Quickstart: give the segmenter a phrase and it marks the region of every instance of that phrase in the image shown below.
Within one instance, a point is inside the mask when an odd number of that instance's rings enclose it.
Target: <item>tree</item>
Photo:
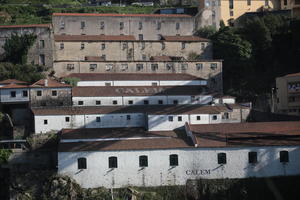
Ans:
[[[33,44],[36,38],[36,36],[32,34],[29,35],[27,34],[19,36],[18,34],[12,34],[10,38],[6,40],[6,42],[3,48],[4,48],[5,52],[5,61],[7,62],[11,62],[15,64],[26,64],[27,58],[27,54],[29,49]]]
[[[198,30],[196,30],[198,31],[194,34],[200,37],[207,38],[209,38],[216,33],[216,28],[213,26],[207,26],[203,27]]]

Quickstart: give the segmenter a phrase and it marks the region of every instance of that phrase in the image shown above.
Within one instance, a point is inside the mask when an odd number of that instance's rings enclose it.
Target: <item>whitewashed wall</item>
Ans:
[[[162,81],[164,80],[159,81],[155,80],[146,80],[140,81],[134,80],[120,81],[122,80],[117,80],[115,81],[78,81],[77,86],[105,86],[105,84],[109,84],[112,86],[150,86],[154,85],[163,86],[174,86],[193,85],[207,85],[207,81],[205,80],[185,80],[187,81],[168,80]]]
[[[39,134],[40,133],[46,133],[52,131],[59,131],[64,128],[107,128],[130,127],[145,127],[145,115],[142,113],[121,113],[119,114],[110,114],[88,115],[47,115],[42,116],[42,115],[34,117],[35,129],[35,133]],[[96,117],[100,117],[100,122],[96,122]],[[70,121],[68,122],[66,121],[66,117],[69,117]],[[130,119],[127,119],[127,115],[130,115]],[[47,120],[47,124],[44,124],[44,120]]]
[[[13,89],[1,89],[0,92],[1,102],[5,103],[20,102],[28,102],[29,100],[29,89],[23,88],[19,89],[15,88]],[[16,92],[16,97],[11,97],[11,92],[14,91]],[[24,97],[23,95],[23,91],[27,91],[27,97]]]
[[[123,97],[72,97],[73,105],[76,106],[109,106],[118,106],[123,105],[122,98]],[[101,101],[101,103],[100,105],[96,105],[96,101]],[[83,105],[79,105],[78,102],[79,101],[83,101]],[[117,104],[113,104],[113,101],[117,101]]]
[[[116,151],[72,152],[58,152],[58,173],[72,177],[84,188],[93,188],[98,187],[115,188],[131,186],[141,186],[184,185],[188,179],[197,179],[202,178],[206,179],[233,178],[260,177],[282,176],[289,175],[300,175],[300,151],[299,147],[283,147],[275,146],[273,147],[251,147],[229,148],[200,148],[156,150]],[[258,164],[248,164],[248,152],[257,150],[258,158]],[[289,151],[289,162],[285,164],[279,162],[279,151],[284,150]],[[87,169],[78,170],[77,165],[77,159],[81,157],[87,157]],[[118,158],[118,168],[114,169],[108,168],[108,157],[115,156]],[[227,164],[221,165],[217,163],[217,153],[223,152],[227,154]],[[179,166],[174,167],[170,167],[169,162],[169,154],[177,154]],[[139,167],[139,158],[142,154],[148,156],[148,167],[142,168]]]

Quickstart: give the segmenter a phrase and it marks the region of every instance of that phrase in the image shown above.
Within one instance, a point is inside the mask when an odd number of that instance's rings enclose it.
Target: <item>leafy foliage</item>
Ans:
[[[45,68],[41,66],[29,65],[15,64],[15,65],[11,63],[0,63],[0,80],[11,79],[11,78],[20,80],[32,83],[40,79],[45,78],[45,75],[42,73],[46,70]]]
[[[77,86],[77,83],[81,80],[79,78],[73,77],[67,77],[62,80],[65,82],[65,83],[70,85],[74,87],[75,86]]]
[[[206,26],[202,28],[201,28],[198,30],[197,31],[195,34],[198,36],[205,38],[209,38],[216,33],[216,28],[213,26]]]
[[[8,160],[10,155],[11,155],[12,151],[7,149],[0,149],[0,165],[3,164],[7,163]]]
[[[29,35],[26,34],[24,35],[19,36],[18,34],[12,34],[10,38],[6,40],[6,42],[3,48],[4,48],[5,52],[5,61],[14,63],[15,64],[25,64],[27,60],[27,53],[29,49],[33,44],[36,38],[36,36],[31,34]]]

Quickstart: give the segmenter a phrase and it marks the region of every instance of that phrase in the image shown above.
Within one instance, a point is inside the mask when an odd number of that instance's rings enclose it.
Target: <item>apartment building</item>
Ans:
[[[298,0],[282,0],[280,1],[281,7],[281,9],[286,10],[291,10],[292,12],[292,16],[295,17],[299,17],[300,15],[300,1]]]
[[[300,73],[296,73],[292,74],[289,74],[282,77],[280,77],[276,78],[276,89],[275,93],[276,97],[274,104],[274,111],[280,113],[292,115],[300,115]]]

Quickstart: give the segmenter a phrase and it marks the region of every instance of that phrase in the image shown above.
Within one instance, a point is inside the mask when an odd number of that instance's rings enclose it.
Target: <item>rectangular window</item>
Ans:
[[[16,91],[11,91],[10,93],[10,97],[15,98],[16,96]]]
[[[78,158],[78,162],[77,160],[78,164],[78,169],[87,169],[87,163],[86,158]]]
[[[100,23],[100,28],[102,31],[105,27],[105,23],[106,22],[102,21]]]
[[[165,43],[162,42],[161,45],[161,49],[164,50],[165,48]]]
[[[102,43],[101,45],[101,49],[104,50],[105,48],[105,43]]]
[[[226,159],[226,153],[218,153],[217,156],[218,160],[218,164],[226,164],[227,160]]]
[[[96,122],[101,122],[101,117],[96,117]]]
[[[163,100],[158,100],[158,104],[163,104]]]
[[[65,122],[70,122],[70,117],[65,117]]]
[[[126,49],[128,48],[128,44],[126,42],[122,44],[124,45],[122,46],[124,51]]]
[[[78,105],[83,105],[85,103],[82,101],[78,101]]]
[[[111,83],[109,82],[105,82],[105,86],[111,86]]]
[[[269,6],[269,0],[265,0],[265,6]]]
[[[201,120],[201,116],[197,116],[196,118],[198,122],[199,121]]]
[[[157,30],[160,30],[161,28],[161,22],[157,22]]]
[[[204,50],[206,45],[204,44],[206,43],[201,43],[201,50]]]
[[[40,54],[39,59],[39,64],[44,66],[45,64],[45,55],[44,54]]]
[[[124,22],[120,22],[120,30],[123,30],[124,28]]]
[[[147,59],[145,54],[142,55],[142,60],[145,61],[147,60],[145,59]]]
[[[148,167],[148,157],[144,155],[143,156],[139,156],[139,167]]]
[[[182,42],[181,45],[181,49],[185,49],[186,45],[185,47],[185,42]]]
[[[248,159],[249,163],[253,164],[257,163],[257,152],[249,152],[248,155]]]
[[[232,9],[234,8],[234,0],[229,0],[229,8]]]
[[[139,71],[143,70],[143,64],[136,64],[136,70]]]
[[[39,43],[39,48],[44,48],[45,46],[45,41],[44,40],[40,40]]]
[[[281,151],[279,152],[280,156],[280,162],[285,163],[289,162],[289,155],[288,151]]]
[[[149,101],[148,100],[144,100],[144,104],[147,105],[149,104]]]
[[[166,69],[169,70],[173,70],[174,68],[174,64],[172,63],[167,63],[166,65]]]
[[[158,70],[158,64],[151,64],[151,70],[154,71]]]
[[[132,105],[133,103],[133,101],[132,100],[128,100],[128,104]]]
[[[179,30],[180,28],[180,23],[176,23],[176,30]]]
[[[188,68],[188,64],[184,63],[186,64],[181,64],[181,70],[187,70]]]
[[[60,29],[64,29],[65,28],[65,24],[64,21],[61,21],[60,24]]]
[[[141,50],[144,50],[145,48],[145,42],[142,42],[141,45]],[[142,39],[143,41],[143,38]]]
[[[64,49],[64,43],[60,43],[60,48],[61,50]]]
[[[217,120],[218,116],[217,118],[217,115],[213,115],[212,118],[212,120]]]
[[[178,100],[173,100],[173,104],[176,104],[174,105],[178,104]]]
[[[90,64],[90,71],[94,71],[97,67],[97,64]]]
[[[197,71],[198,70],[202,70],[203,68],[203,64],[201,63],[197,63],[196,66]]]
[[[113,100],[113,105],[117,105],[118,104],[117,100]]]
[[[117,157],[109,157],[109,168],[117,168],[118,166],[117,161]]]
[[[247,0],[247,5],[250,6],[251,4],[251,0]]]
[[[85,22],[83,21],[81,21],[81,29],[84,29],[85,27]]]
[[[55,90],[52,91],[52,96],[57,96],[57,91]]]
[[[96,105],[101,105],[101,101],[100,100],[96,100]]]
[[[67,70],[70,71],[74,69],[74,64],[67,64]]]
[[[213,70],[217,69],[217,63],[211,63],[211,69]]]
[[[138,34],[139,40],[143,40],[143,34],[139,34],[139,36]],[[143,42],[142,45],[144,44]],[[143,48],[142,47],[142,49],[143,49]]]
[[[126,115],[126,119],[129,120],[131,120],[131,115]]]
[[[40,90],[37,91],[37,96],[42,96],[42,91]]]
[[[168,121],[173,121],[173,116],[169,116],[168,119]]]
[[[85,44],[83,43],[81,43],[81,49],[84,49],[85,48]]]
[[[48,120],[44,120],[44,125],[47,125],[48,124]]]
[[[142,30],[143,26],[143,23],[141,22],[139,22],[139,30]]]
[[[284,0],[284,6],[287,6],[287,0]]]
[[[172,167],[177,166],[178,166],[178,155],[176,154],[172,154],[169,156],[169,160],[170,166],[174,166]]]
[[[159,84],[156,82],[152,82],[151,85],[153,86],[157,86]]]
[[[121,64],[121,69],[122,71],[126,71],[128,68],[128,64]]]
[[[28,97],[28,91],[24,91],[26,90],[22,91],[22,96],[24,97]]]
[[[178,116],[178,121],[182,121],[182,116]]]
[[[103,60],[106,60],[106,55],[104,54],[102,54],[101,57]]]

